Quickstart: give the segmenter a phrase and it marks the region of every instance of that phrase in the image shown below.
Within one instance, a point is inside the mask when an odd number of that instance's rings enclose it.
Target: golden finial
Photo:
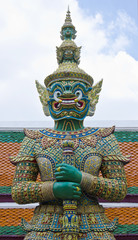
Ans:
[[[72,40],[70,39],[75,39],[76,37],[76,31],[74,25],[72,24],[72,20],[70,14],[69,5],[68,8],[66,15],[65,22],[62,27],[61,30],[61,39],[64,40],[68,39]]]
[[[68,10],[67,10],[65,22],[69,24],[70,22],[71,24],[72,20],[70,14],[69,6],[68,5]]]

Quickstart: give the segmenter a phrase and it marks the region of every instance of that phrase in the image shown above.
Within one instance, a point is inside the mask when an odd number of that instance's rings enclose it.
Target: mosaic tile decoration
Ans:
[[[16,155],[21,145],[21,143],[24,137],[24,132],[14,131],[0,131],[0,150],[1,148],[0,163],[1,165],[0,174],[2,177],[0,183],[0,196],[6,195],[10,196],[12,180],[15,168],[14,166],[10,164],[9,159],[9,155]],[[126,176],[127,174],[128,190],[128,194],[138,196],[138,191],[137,176],[138,168],[136,162],[138,158],[138,132],[122,131],[118,132],[118,131],[114,133],[118,141],[121,150],[124,155],[130,154],[132,158],[130,163],[125,166]],[[20,225],[21,218],[25,218],[28,222],[31,218],[33,213],[33,209],[0,209],[0,217],[1,215],[0,223],[0,236],[6,236],[16,235],[21,236],[25,234],[23,230]],[[116,217],[119,217],[119,223],[118,228],[113,233],[117,235],[121,234],[123,235],[128,234],[138,234],[138,228],[137,217],[138,213],[135,208],[108,208],[105,210],[108,217],[112,220]]]

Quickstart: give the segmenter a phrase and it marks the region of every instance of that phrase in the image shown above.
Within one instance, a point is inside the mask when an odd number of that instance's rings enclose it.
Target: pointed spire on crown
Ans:
[[[67,10],[65,22],[62,27],[61,30],[61,39],[64,40],[70,39],[71,40],[76,38],[76,34],[77,30],[76,32],[74,25],[72,24],[72,20],[70,14],[69,6],[68,5],[68,10]]]
[[[66,15],[65,21],[61,29],[61,38],[63,41],[59,47],[56,47],[57,59],[57,61],[59,65],[56,71],[45,78],[44,82],[47,88],[51,83],[56,82],[63,80],[66,81],[66,80],[81,81],[87,83],[90,87],[93,83],[93,80],[91,76],[90,76],[84,71],[78,67],[78,65],[80,61],[80,53],[81,47],[77,47],[76,43],[72,40],[76,38],[76,31],[71,19],[69,7],[68,8]]]
[[[66,14],[66,16],[65,23],[66,23],[70,24],[72,21],[70,14],[69,6],[68,5],[68,10]]]

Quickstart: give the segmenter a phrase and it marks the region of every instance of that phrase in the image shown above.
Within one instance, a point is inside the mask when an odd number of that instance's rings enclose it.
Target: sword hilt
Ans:
[[[78,217],[76,213],[77,207],[77,200],[63,200],[63,211],[64,209],[63,216],[63,228],[64,240],[69,239],[76,240],[78,239],[79,225],[78,221]],[[63,162],[71,165],[75,166],[75,162],[74,145],[73,141],[69,140],[64,140],[62,144],[63,154]]]

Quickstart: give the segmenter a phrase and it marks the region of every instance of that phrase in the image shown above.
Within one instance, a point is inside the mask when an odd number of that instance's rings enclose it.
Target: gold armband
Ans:
[[[53,186],[54,182],[50,182],[46,181],[48,182],[44,182],[41,187],[43,199],[43,201],[47,201],[51,200],[56,199],[53,192]]]

